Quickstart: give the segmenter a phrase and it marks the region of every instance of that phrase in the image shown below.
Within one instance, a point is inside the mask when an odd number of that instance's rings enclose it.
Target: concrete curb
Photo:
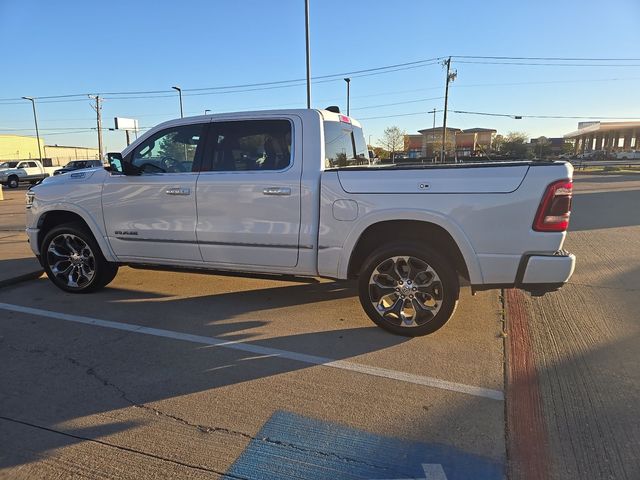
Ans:
[[[38,269],[40,270],[30,272],[10,278],[2,280],[0,280],[0,288],[1,288],[17,284],[23,282],[39,278],[44,274],[44,269]]]

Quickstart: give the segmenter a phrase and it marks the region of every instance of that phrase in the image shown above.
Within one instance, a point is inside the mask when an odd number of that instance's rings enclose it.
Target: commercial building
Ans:
[[[71,146],[47,145],[41,137],[40,144],[42,151],[43,162],[45,166],[64,166],[70,161],[74,160],[95,159],[99,159],[98,149],[93,147]],[[29,136],[9,135],[0,135],[0,161],[38,159],[40,155],[37,138]]]
[[[472,128],[459,131],[455,136],[455,148],[457,156],[469,156],[477,152],[483,153],[492,150],[493,138],[497,131],[496,129],[476,128]]]
[[[542,152],[548,152],[549,155],[557,156],[565,152],[564,150],[564,146],[566,142],[563,137],[540,137],[530,139],[530,144],[532,145],[533,151],[536,156],[542,156]]]
[[[457,156],[469,156],[476,152],[486,152],[492,149],[494,136],[497,131],[495,129],[477,128],[472,128],[463,130],[458,128],[447,127],[447,141],[446,150],[449,152],[455,151]],[[442,150],[442,145],[443,127],[438,127],[419,130],[419,135],[405,135],[405,151],[408,157],[413,158],[422,157],[427,158],[432,157]]]
[[[601,150],[609,152],[636,150],[639,149],[640,122],[603,122],[595,121],[593,122],[579,122],[577,130],[564,135],[564,139],[574,141],[574,154]]]

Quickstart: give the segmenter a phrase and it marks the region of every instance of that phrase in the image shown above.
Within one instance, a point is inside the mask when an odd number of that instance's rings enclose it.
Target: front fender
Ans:
[[[96,216],[79,205],[65,202],[58,202],[42,207],[33,206],[31,213],[34,219],[33,226],[40,226],[46,215],[55,212],[69,212],[78,215],[85,223],[92,233],[106,260],[112,262],[117,262],[118,260],[105,237],[103,230],[97,221]],[[39,249],[39,245],[32,245],[32,249]],[[34,251],[37,255],[40,252]]]

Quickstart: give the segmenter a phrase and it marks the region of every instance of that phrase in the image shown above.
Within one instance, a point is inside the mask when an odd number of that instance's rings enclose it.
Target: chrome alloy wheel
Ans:
[[[81,289],[91,283],[96,273],[96,261],[93,252],[86,242],[76,235],[68,233],[63,233],[53,238],[48,247],[46,257],[47,265],[55,277],[67,286],[71,288]]]
[[[412,256],[395,256],[382,261],[373,271],[369,280],[369,297],[372,304],[381,317],[387,321],[402,327],[417,327],[426,323],[436,316],[442,305],[443,299],[443,292],[442,283],[436,271],[424,261]]]

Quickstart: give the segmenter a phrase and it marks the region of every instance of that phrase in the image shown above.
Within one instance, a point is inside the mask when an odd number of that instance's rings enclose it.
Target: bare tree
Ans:
[[[382,138],[378,139],[378,142],[383,146],[385,150],[391,152],[391,159],[393,160],[395,157],[395,153],[401,149],[404,145],[404,137],[407,133],[396,126],[395,126],[385,128]]]

